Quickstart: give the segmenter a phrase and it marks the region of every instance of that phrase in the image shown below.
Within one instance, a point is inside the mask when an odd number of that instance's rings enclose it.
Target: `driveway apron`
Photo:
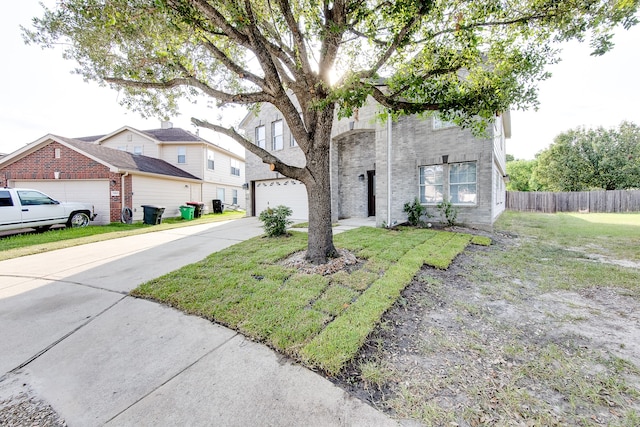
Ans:
[[[0,262],[0,403],[22,393],[51,405],[70,426],[125,425],[216,425],[235,426],[258,425],[365,425],[370,426],[397,425],[394,421],[338,388],[322,377],[292,362],[262,345],[249,341],[234,331],[156,303],[129,297],[127,293],[144,282],[199,260],[214,252],[263,233],[256,217],[192,226],[99,242]]]

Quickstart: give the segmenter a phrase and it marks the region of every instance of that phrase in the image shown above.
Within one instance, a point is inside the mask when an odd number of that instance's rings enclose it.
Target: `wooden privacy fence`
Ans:
[[[518,211],[527,211],[551,213],[560,212],[595,212],[608,213],[631,212],[640,212],[640,190],[612,190],[606,191],[564,192],[507,192],[506,199],[506,209]]]

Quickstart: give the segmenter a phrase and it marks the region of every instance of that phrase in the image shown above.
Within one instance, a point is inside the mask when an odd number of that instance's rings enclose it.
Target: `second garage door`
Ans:
[[[283,205],[289,207],[293,212],[290,218],[298,220],[308,220],[308,201],[306,188],[304,184],[299,181],[286,178],[288,179],[279,179],[259,181],[255,181],[255,214],[257,216],[268,207],[274,208],[279,205]]]
[[[17,180],[12,183],[16,187],[30,188],[39,190],[57,200],[63,202],[82,202],[94,205],[94,211],[98,215],[91,224],[96,225],[110,224],[110,205],[109,180],[48,180],[20,181]]]

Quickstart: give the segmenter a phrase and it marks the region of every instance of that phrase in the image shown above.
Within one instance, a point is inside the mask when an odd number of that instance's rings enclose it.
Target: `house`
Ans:
[[[510,116],[508,112],[497,116],[486,138],[475,137],[470,131],[441,120],[435,115],[428,117],[406,116],[394,121],[383,122],[377,116],[380,106],[372,100],[352,117],[334,121],[331,145],[332,220],[357,217],[373,217],[378,226],[399,224],[408,220],[403,206],[417,197],[431,215],[438,215],[437,204],[449,200],[458,210],[457,222],[480,228],[490,228],[505,207],[505,138],[510,137]],[[308,215],[306,187],[300,182],[282,176],[274,172],[255,155],[247,151],[246,159],[248,191],[247,198],[247,215],[257,215],[268,206],[286,205],[292,209],[294,219],[306,219]],[[305,166],[305,159],[287,127],[280,112],[271,105],[263,105],[257,114],[248,114],[239,125],[255,143],[271,151],[283,161],[296,166]]]
[[[67,138],[49,134],[0,159],[0,186],[25,187],[38,189],[61,201],[76,201],[92,203],[98,216],[94,223],[101,224],[120,221],[124,208],[132,211],[134,221],[143,219],[144,204],[165,207],[163,217],[180,215],[179,207],[188,202],[203,202],[205,211],[212,211],[213,200],[220,200],[225,205],[244,209],[245,197],[243,186],[245,169],[243,157],[207,141],[182,129],[175,128],[168,122],[163,122],[162,128],[142,131],[126,126],[106,135],[77,138]]]

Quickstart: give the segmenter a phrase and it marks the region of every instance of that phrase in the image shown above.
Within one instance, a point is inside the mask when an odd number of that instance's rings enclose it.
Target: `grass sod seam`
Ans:
[[[428,240],[403,256],[398,262],[391,266],[384,276],[377,280],[351,305],[338,317],[323,329],[322,332],[301,349],[300,354],[304,361],[310,365],[316,366],[333,375],[337,374],[347,362],[353,358],[382,316],[395,302],[399,297],[401,293],[429,257],[437,250],[433,246],[433,240]],[[444,259],[439,260],[438,264],[444,268],[448,267],[453,260],[467,245],[471,239],[470,235],[456,234],[439,248],[449,256],[449,262],[445,265]],[[455,249],[443,251],[450,248]]]

